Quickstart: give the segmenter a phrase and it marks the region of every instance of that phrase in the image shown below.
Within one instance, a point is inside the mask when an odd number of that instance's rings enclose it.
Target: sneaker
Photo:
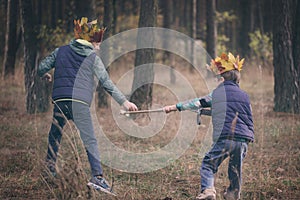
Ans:
[[[216,190],[213,188],[210,188],[206,189],[199,194],[196,198],[198,200],[216,200]]]
[[[111,188],[105,179],[101,176],[95,176],[91,178],[87,185],[94,188],[95,189],[99,191],[102,191],[110,194],[114,194],[113,193]]]
[[[239,196],[238,192],[234,191],[230,191],[226,190],[223,195],[224,199],[227,200],[239,200]]]

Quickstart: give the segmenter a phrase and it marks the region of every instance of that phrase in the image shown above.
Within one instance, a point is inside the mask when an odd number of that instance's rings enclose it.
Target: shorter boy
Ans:
[[[217,171],[220,164],[229,156],[228,173],[230,184],[224,194],[224,199],[237,200],[240,198],[241,185],[242,181],[242,162],[246,155],[248,143],[254,141],[254,132],[251,107],[249,97],[246,92],[245,92],[239,88],[240,74],[243,65],[244,59],[240,61],[239,56],[235,57],[230,53],[227,56],[224,52],[220,57],[215,58],[211,63],[210,69],[215,72],[220,83],[212,93],[204,97],[194,99],[174,105],[164,107],[165,112],[189,110],[191,109],[205,107],[211,107],[212,113],[213,135],[213,144],[211,150],[207,153],[203,159],[200,171],[201,181],[201,192],[195,199],[202,200],[206,199],[215,200],[216,198],[216,191],[214,187],[214,175]]]

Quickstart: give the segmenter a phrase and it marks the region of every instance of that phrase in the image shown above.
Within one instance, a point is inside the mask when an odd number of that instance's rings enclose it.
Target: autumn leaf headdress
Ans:
[[[81,20],[74,20],[74,30],[75,38],[78,39],[82,39],[86,40],[90,42],[98,42],[96,43],[102,42],[103,38],[103,35],[105,31],[105,28],[99,28],[97,22],[97,20],[94,20],[90,22],[88,22],[88,18],[86,17],[82,17]]]
[[[231,70],[237,70],[241,72],[244,61],[244,59],[239,60],[241,59],[240,58],[238,54],[235,58],[232,53],[229,52],[229,54],[222,53],[220,57],[217,57],[211,61],[210,70],[214,72],[214,73],[218,75]]]

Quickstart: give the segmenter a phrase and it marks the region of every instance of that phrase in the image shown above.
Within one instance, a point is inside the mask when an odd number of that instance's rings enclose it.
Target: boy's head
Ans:
[[[104,28],[99,28],[97,22],[97,20],[94,20],[90,22],[88,22],[88,18],[84,17],[82,17],[81,20],[74,20],[74,34],[76,39],[83,39],[92,43],[100,43],[102,42],[104,33],[106,29]]]
[[[233,81],[237,83],[239,83],[240,79],[240,71],[242,70],[243,62],[244,64],[244,59],[240,60],[239,56],[234,57],[231,53],[228,54],[222,53],[220,57],[217,57],[211,61],[210,70],[212,71],[216,74],[218,78],[224,79],[226,81]]]
[[[239,71],[237,70],[229,70],[231,71],[227,71],[219,75],[225,80],[223,81],[232,81],[236,83],[239,83],[240,79],[241,76]]]

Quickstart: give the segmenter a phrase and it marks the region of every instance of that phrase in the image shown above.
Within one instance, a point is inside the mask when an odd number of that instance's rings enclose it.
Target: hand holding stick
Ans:
[[[163,108],[158,108],[160,109],[145,110],[129,111],[121,110],[120,113],[122,115],[130,116],[128,115],[132,114],[139,114],[146,113],[161,112],[165,112]]]
[[[166,106],[163,108],[166,113],[169,113],[173,111],[177,111],[177,109],[176,105],[169,105],[171,106]]]

